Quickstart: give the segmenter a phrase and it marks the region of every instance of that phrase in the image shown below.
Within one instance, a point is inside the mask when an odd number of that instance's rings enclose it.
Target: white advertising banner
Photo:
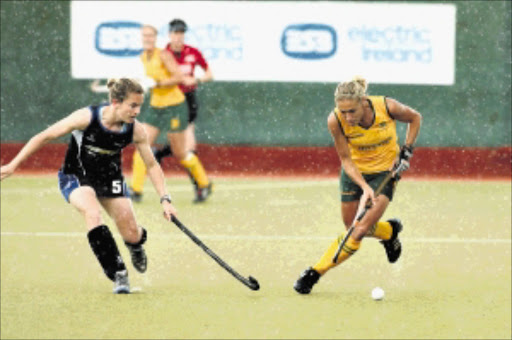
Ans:
[[[188,25],[185,42],[200,49],[209,63],[216,80],[227,81],[311,82],[338,82],[360,74],[372,83],[391,84],[419,84],[452,85],[455,80],[455,40],[456,6],[452,4],[335,2],[246,1],[71,1],[71,73],[74,78],[103,78],[124,76],[135,77],[143,72],[139,56],[141,49],[140,25],[149,23],[158,29],[158,47],[164,47],[168,40],[168,23],[175,18],[183,19]]]

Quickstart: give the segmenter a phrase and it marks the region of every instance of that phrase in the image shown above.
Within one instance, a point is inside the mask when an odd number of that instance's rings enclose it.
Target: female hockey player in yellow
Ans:
[[[195,191],[196,196],[194,202],[204,202],[211,193],[212,184],[208,179],[203,166],[198,157],[192,152],[186,148],[185,131],[188,124],[188,109],[185,103],[185,96],[179,88],[180,83],[187,85],[190,77],[183,77],[176,61],[170,52],[156,47],[157,29],[146,24],[142,29],[143,52],[141,58],[147,76],[155,82],[151,86],[151,96],[149,106],[141,115],[150,143],[154,144],[161,130],[167,132],[167,137],[175,156],[197,184]],[[146,173],[146,168],[138,152],[136,150],[133,157],[133,173],[131,187],[131,196],[134,201],[140,201]]]
[[[342,163],[342,169],[340,181],[341,193],[341,215],[347,229],[352,225],[357,213],[370,200],[372,205],[364,216],[355,226],[335,262],[333,260],[344,235],[335,240],[316,264],[304,271],[294,285],[294,289],[300,294],[308,294],[321,277],[329,270],[346,260],[358,250],[364,236],[379,238],[384,246],[389,261],[393,264],[401,255],[401,245],[397,234],[403,229],[400,219],[391,219],[387,221],[379,221],[393,197],[397,177],[390,180],[376,198],[374,190],[383,182],[390,171],[401,172],[408,168],[414,145],[420,129],[422,115],[413,109],[393,99],[382,96],[367,96],[367,83],[365,79],[357,77],[351,81],[340,83],[335,90],[335,107],[328,117],[328,127],[334,141],[336,150]],[[399,149],[395,120],[407,123],[408,127],[404,146]]]

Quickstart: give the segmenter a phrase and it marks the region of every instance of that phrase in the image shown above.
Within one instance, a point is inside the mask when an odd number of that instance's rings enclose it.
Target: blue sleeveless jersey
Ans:
[[[71,138],[69,145],[61,171],[65,174],[72,174],[81,179],[85,179],[89,181],[97,182],[114,178],[122,178],[122,172],[121,151],[133,141],[133,124],[125,124],[122,131],[118,132],[109,130],[101,124],[101,109],[109,104],[105,103],[97,106],[89,106],[92,114],[90,123],[85,130],[76,130],[72,131]]]

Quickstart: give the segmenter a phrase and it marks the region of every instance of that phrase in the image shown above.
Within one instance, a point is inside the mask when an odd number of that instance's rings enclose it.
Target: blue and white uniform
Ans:
[[[102,111],[107,107],[108,102],[97,106],[89,106],[92,114],[90,124],[83,130],[74,130],[71,134],[71,138],[64,162],[58,174],[60,190],[65,198],[69,203],[69,196],[74,189],[81,186],[89,186],[94,189],[98,197],[128,197],[128,191],[122,173],[121,151],[133,141],[133,124],[124,124],[122,131],[111,131],[101,124]]]

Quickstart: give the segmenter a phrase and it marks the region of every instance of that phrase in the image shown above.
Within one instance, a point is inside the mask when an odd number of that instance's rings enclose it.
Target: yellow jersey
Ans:
[[[399,152],[398,137],[397,137],[395,120],[390,116],[386,105],[384,96],[368,96],[369,103],[374,113],[374,123],[368,128],[364,128],[360,126],[350,126],[343,117],[340,112],[336,107],[334,110],[335,115],[342,129],[343,134],[347,138],[352,160],[359,170],[363,174],[382,172],[390,169],[397,157]]]
[[[177,105],[182,103],[185,101],[185,97],[178,85],[175,85],[170,87],[159,87],[151,89],[151,94],[150,105],[158,108]],[[151,57],[148,59],[146,50],[141,55],[141,59],[147,76],[152,78],[156,81],[160,81],[171,77],[171,74],[165,66],[160,57],[162,50],[158,48],[155,48]]]

